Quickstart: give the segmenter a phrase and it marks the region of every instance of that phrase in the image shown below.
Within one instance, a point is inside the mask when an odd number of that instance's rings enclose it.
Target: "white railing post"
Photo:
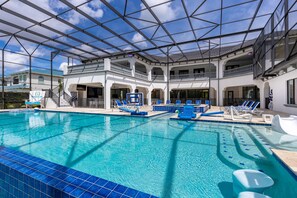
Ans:
[[[111,60],[109,58],[105,58],[104,61],[104,70],[106,70],[110,71],[111,69]]]

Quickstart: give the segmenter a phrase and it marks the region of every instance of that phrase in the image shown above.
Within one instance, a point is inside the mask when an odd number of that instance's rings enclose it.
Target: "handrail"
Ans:
[[[152,75],[152,77],[153,81],[157,80],[156,81],[164,80],[164,75]]]
[[[68,66],[68,74],[78,73],[89,72],[93,72],[100,71],[104,70],[104,65],[101,63],[95,63],[97,64],[78,65]]]
[[[182,74],[174,75],[170,75],[170,80],[174,80],[191,79],[197,79],[210,78],[208,77],[213,78],[217,77],[216,76],[216,72],[206,72],[204,73],[196,73]]]
[[[228,76],[239,75],[245,73],[252,73],[253,71],[253,65],[245,65],[247,66],[242,66],[237,68],[226,70],[224,72],[224,76]]]

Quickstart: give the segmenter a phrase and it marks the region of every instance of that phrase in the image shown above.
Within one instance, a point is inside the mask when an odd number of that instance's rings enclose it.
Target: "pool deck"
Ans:
[[[271,149],[273,153],[283,164],[284,165],[294,174],[296,174],[295,175],[297,179],[297,152],[284,150],[275,149]]]
[[[230,115],[225,112],[226,113],[216,116],[201,116],[200,112],[195,119],[191,119],[195,121],[200,121],[219,122],[225,122],[236,123],[240,123],[249,124],[247,123],[254,124],[264,124],[269,125],[271,124],[271,120],[268,120],[266,123],[264,120],[262,117],[262,116],[253,115],[251,122],[250,121],[245,119],[239,118],[237,116],[233,116],[237,119],[236,120],[232,120]],[[263,114],[268,114],[275,115],[279,114],[282,117],[287,117],[291,114],[288,114],[280,112],[261,109],[261,111],[264,111]],[[213,106],[207,112],[207,113],[211,112],[222,111],[225,109],[223,107]],[[170,118],[174,119],[178,119],[178,115],[176,113],[175,115]]]

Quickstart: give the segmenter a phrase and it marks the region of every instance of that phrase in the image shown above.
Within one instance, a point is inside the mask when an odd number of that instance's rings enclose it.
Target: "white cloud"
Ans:
[[[178,13],[178,10],[173,8],[172,6],[172,2],[169,2],[152,8],[153,11],[161,21],[162,22],[164,22],[172,20],[176,18]],[[155,20],[148,10],[145,10],[141,12],[140,18],[143,19],[156,22],[155,21]],[[152,6],[154,5],[163,3],[169,1],[167,0],[146,0],[146,4],[147,2],[148,6]],[[144,4],[142,3],[140,5],[142,10],[146,8]]]
[[[13,70],[15,71],[20,70],[25,68],[26,67],[22,65],[27,65],[29,60],[27,56],[17,54],[9,52],[5,52],[4,55],[5,64],[4,62],[5,70]],[[19,51],[17,52],[21,53],[23,52]]]
[[[65,71],[63,70],[66,69],[68,65],[68,63],[66,62],[62,62],[59,67],[59,70]]]
[[[132,40],[135,44],[140,46],[143,47],[147,47],[147,43],[146,43],[144,38],[141,34],[137,33],[136,34],[135,33],[132,39]]]

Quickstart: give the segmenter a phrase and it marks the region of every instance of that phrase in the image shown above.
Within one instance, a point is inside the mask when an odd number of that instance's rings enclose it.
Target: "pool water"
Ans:
[[[262,145],[262,132],[268,130],[273,132],[269,126],[263,126],[199,122],[193,122],[169,120],[170,114],[163,115],[151,118],[138,118],[123,116],[115,116],[67,113],[43,112],[36,113],[32,112],[23,112],[19,113],[0,113],[0,144],[32,155],[47,160],[78,170],[157,196],[164,197],[232,197],[232,172],[237,169],[248,168],[264,171],[274,179],[275,185],[264,193],[274,197],[297,197],[297,182],[272,156],[267,145]]]

